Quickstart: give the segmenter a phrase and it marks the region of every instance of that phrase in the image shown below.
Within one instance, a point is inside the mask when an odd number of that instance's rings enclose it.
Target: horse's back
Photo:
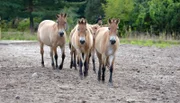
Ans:
[[[41,22],[38,29],[38,40],[43,43],[49,46],[53,45],[51,43],[51,39],[54,33],[54,27],[53,27],[55,23],[54,21],[50,20],[45,20]]]

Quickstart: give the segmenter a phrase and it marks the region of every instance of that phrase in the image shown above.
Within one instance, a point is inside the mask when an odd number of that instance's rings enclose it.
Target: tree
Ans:
[[[88,21],[88,22],[93,23],[95,23],[97,18],[98,18],[99,15],[103,15],[104,13],[102,9],[101,2],[101,0],[88,0],[87,3],[85,10],[85,16]]]
[[[118,18],[122,20],[120,21],[129,21],[131,11],[133,10],[134,6],[134,2],[131,0],[106,0],[107,3],[103,5],[103,7],[105,14],[106,17],[105,18],[106,20],[113,17],[114,18]]]

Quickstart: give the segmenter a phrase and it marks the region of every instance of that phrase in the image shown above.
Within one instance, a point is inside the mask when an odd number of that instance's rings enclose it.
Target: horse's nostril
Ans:
[[[116,43],[116,40],[110,40],[110,41],[112,45]]]
[[[80,40],[80,43],[83,44],[85,43],[85,40]]]
[[[62,36],[64,35],[64,32],[60,32],[59,35]]]

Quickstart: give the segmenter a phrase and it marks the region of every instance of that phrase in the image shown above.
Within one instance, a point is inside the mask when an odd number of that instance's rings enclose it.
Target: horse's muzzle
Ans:
[[[83,44],[85,43],[85,40],[80,40],[80,43]]]
[[[61,38],[64,34],[64,32],[59,32],[59,36],[60,34]]]
[[[112,45],[116,43],[116,40],[110,40],[110,42]]]

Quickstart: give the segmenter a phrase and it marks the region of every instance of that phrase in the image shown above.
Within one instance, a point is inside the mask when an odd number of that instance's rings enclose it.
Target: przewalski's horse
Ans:
[[[98,79],[100,82],[101,78],[101,69],[103,73],[102,74],[102,80],[104,83],[105,79],[105,70],[106,66],[108,66],[110,70],[110,73],[109,82],[112,86],[112,75],[114,67],[115,55],[116,52],[119,45],[119,39],[117,35],[118,31],[117,28],[118,30],[119,19],[109,19],[108,21],[109,27],[102,27],[99,29],[98,29],[95,39],[95,47],[97,55],[99,60],[99,64]]]
[[[88,24],[87,23],[88,28],[89,28],[91,33],[93,36],[93,46],[91,50],[92,61],[93,63],[93,68],[94,72],[96,72],[95,67],[95,48],[94,50],[95,46],[94,48],[95,36],[96,32],[98,28],[99,28],[101,27],[97,24],[92,24],[94,25]],[[77,68],[76,65],[76,58],[75,60],[76,56],[75,57],[76,53],[76,49],[71,45],[71,41],[70,41],[69,46],[69,47],[71,51],[71,60],[70,67],[71,69],[74,65],[75,69]],[[71,40],[72,36],[77,28],[78,28],[78,26],[77,24],[74,28],[74,29],[71,30],[70,34],[69,38],[70,36],[70,40]]]
[[[62,14],[62,13],[58,15],[57,16],[57,22],[55,22],[51,20],[45,20],[40,23],[38,30],[37,37],[38,35],[38,40],[40,44],[40,51],[42,59],[42,66],[44,66],[44,58],[43,53],[44,55],[44,48],[43,50],[44,44],[50,46],[50,55],[52,60],[52,64],[53,68],[55,68],[54,64],[54,60],[55,57],[56,67],[57,69],[58,65],[58,62],[57,47],[60,46],[62,55],[62,61],[59,67],[59,69],[62,69],[63,68],[63,64],[65,57],[65,48],[66,36],[66,32],[65,32],[67,21],[66,23],[67,19],[66,21],[67,14]],[[53,59],[53,53],[55,55]]]
[[[79,70],[80,76],[82,79],[83,75],[82,68],[84,64],[84,76],[86,77],[88,75],[89,61],[89,55],[91,52],[91,51],[93,44],[93,35],[91,33],[90,28],[87,23],[87,21],[83,18],[79,20],[77,26],[75,26],[75,30],[74,31],[72,35],[71,33],[71,43],[72,47],[70,48],[74,48],[77,53],[79,61],[79,65],[80,69]],[[76,59],[76,55],[75,54],[74,60]]]
[[[93,46],[91,50],[92,61],[93,65],[93,70],[96,74],[95,61],[95,37],[97,30],[101,27],[97,24],[95,24],[93,25],[89,24],[88,26],[90,27],[91,31],[91,32],[93,35]]]

